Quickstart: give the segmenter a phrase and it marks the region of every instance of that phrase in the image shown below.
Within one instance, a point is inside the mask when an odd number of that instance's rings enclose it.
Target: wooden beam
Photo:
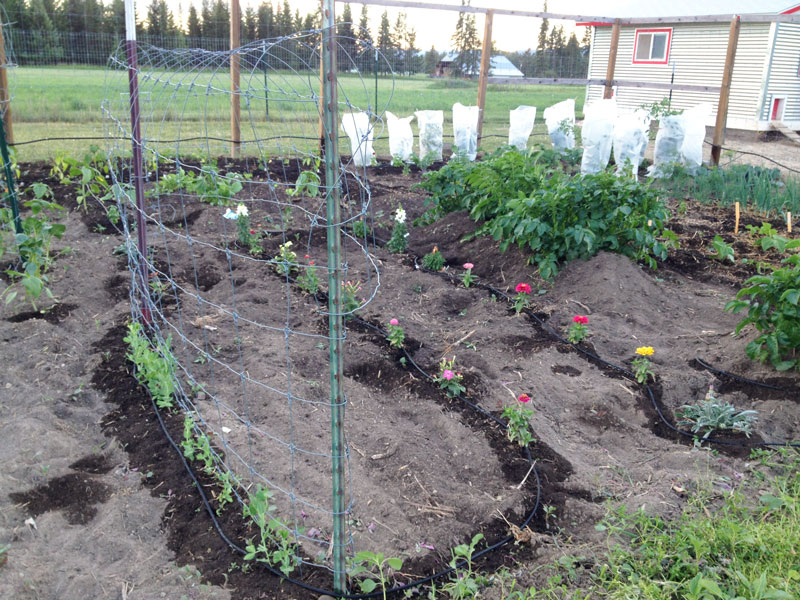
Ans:
[[[612,86],[654,89],[702,92],[719,94],[721,87],[695,84],[679,84],[663,82],[654,82],[638,81],[574,78],[524,78],[502,77],[488,77],[488,83],[493,84],[516,85],[593,85],[604,86],[608,83]]]
[[[525,17],[545,18],[553,20],[563,20],[581,22],[601,23],[612,25],[617,19],[607,16],[566,14],[538,11],[528,11],[443,4],[401,0],[336,0],[336,2],[399,8],[426,9],[461,12],[484,14],[491,10],[498,15]],[[713,15],[622,18],[618,19],[621,25],[655,24],[666,23],[700,23],[729,22],[734,15],[730,14]],[[793,14],[753,14],[741,16],[742,22],[775,22],[800,23],[800,13]]]
[[[482,134],[487,85],[491,64],[492,36],[492,28],[494,12],[490,9],[485,16],[485,21],[484,34],[481,58],[477,104],[479,108],[479,112],[477,128],[478,145],[480,145]]]
[[[724,66],[715,127],[712,145],[711,156],[711,161],[713,165],[718,165],[721,153],[721,147],[724,142],[732,77],[739,35],[741,20],[737,15],[731,21],[725,65]]]
[[[621,27],[619,18],[613,23],[607,67],[606,82],[604,87],[603,98],[608,99],[612,98],[613,94],[613,83],[616,61],[618,50],[620,33]]]
[[[5,111],[3,117],[6,139],[9,144],[14,144],[13,126],[11,112],[10,95],[7,73],[8,67],[3,30],[3,25],[0,21],[0,107],[4,107]]]
[[[241,47],[240,38],[241,16],[239,0],[230,0],[230,47],[231,51],[230,62],[231,88],[231,157],[235,158],[239,157],[241,144],[240,123],[240,56],[232,51]]]

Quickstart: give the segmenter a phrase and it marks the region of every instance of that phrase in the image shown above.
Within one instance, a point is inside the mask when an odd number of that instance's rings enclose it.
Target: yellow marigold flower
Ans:
[[[635,352],[639,355],[642,356],[650,356],[654,354],[654,350],[651,346],[647,346],[645,347],[638,347]]]

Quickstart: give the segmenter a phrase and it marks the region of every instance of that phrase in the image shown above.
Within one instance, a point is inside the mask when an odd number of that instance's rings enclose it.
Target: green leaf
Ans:
[[[783,507],[784,503],[782,499],[777,497],[770,494],[764,494],[759,497],[759,501],[763,504],[770,510],[777,510]]]
[[[376,589],[378,584],[375,580],[370,579],[367,579],[359,581],[359,585],[361,590],[363,594],[368,594],[372,592]]]
[[[401,569],[403,563],[402,559],[398,558],[389,558],[388,560],[387,558],[387,563],[393,570],[397,571]]]

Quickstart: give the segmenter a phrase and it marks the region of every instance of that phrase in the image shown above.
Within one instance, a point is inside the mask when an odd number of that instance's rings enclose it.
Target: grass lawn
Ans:
[[[48,137],[72,137],[113,135],[116,128],[113,122],[104,117],[101,107],[105,99],[112,113],[127,125],[127,77],[125,73],[98,68],[74,67],[25,67],[12,70],[10,79],[15,142]],[[151,78],[142,77],[140,86],[146,138],[163,140],[200,136],[229,138],[229,73],[221,69],[215,73],[204,71],[172,72],[150,71]],[[243,140],[282,137],[260,145],[261,152],[291,154],[294,146],[307,150],[316,138],[317,123],[316,108],[312,96],[318,93],[317,73],[269,72],[268,95],[265,99],[263,73],[243,70],[241,79],[242,95],[241,136]],[[388,110],[401,117],[423,109],[445,110],[445,136],[452,135],[451,109],[454,103],[476,104],[477,81],[399,77],[395,79],[379,78],[377,84],[377,105],[380,112]],[[491,150],[506,141],[509,111],[520,105],[532,105],[538,108],[536,134],[544,134],[541,110],[566,98],[574,98],[579,116],[582,109],[585,88],[581,86],[508,86],[490,85],[487,94],[484,128],[484,147]],[[346,74],[340,77],[340,110],[374,108],[376,94],[375,78]],[[80,155],[90,143],[104,144],[102,140],[53,140],[18,147],[19,160],[49,159],[59,153]],[[227,147],[224,143],[196,140],[181,144],[181,152],[201,151],[223,153]],[[380,125],[376,131],[376,151],[380,154],[388,153],[388,133]],[[250,144],[249,149],[256,153],[259,144]],[[269,119],[264,113],[269,102]]]

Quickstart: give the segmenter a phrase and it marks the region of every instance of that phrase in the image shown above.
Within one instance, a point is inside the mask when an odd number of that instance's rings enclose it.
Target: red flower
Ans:
[[[531,286],[529,284],[525,283],[518,283],[515,289],[517,293],[520,293],[528,295],[531,294],[532,290]]]
[[[526,403],[530,402],[531,398],[526,394],[522,394],[518,397],[518,401],[521,403]]]
[[[309,259],[310,257],[311,256],[307,254],[305,255],[304,256],[305,259]]]
[[[589,321],[587,316],[577,315],[573,317],[573,321],[578,324],[584,324],[582,325],[588,324]]]
[[[249,231],[250,235],[255,235],[256,233],[256,231],[252,229],[250,230]]]

